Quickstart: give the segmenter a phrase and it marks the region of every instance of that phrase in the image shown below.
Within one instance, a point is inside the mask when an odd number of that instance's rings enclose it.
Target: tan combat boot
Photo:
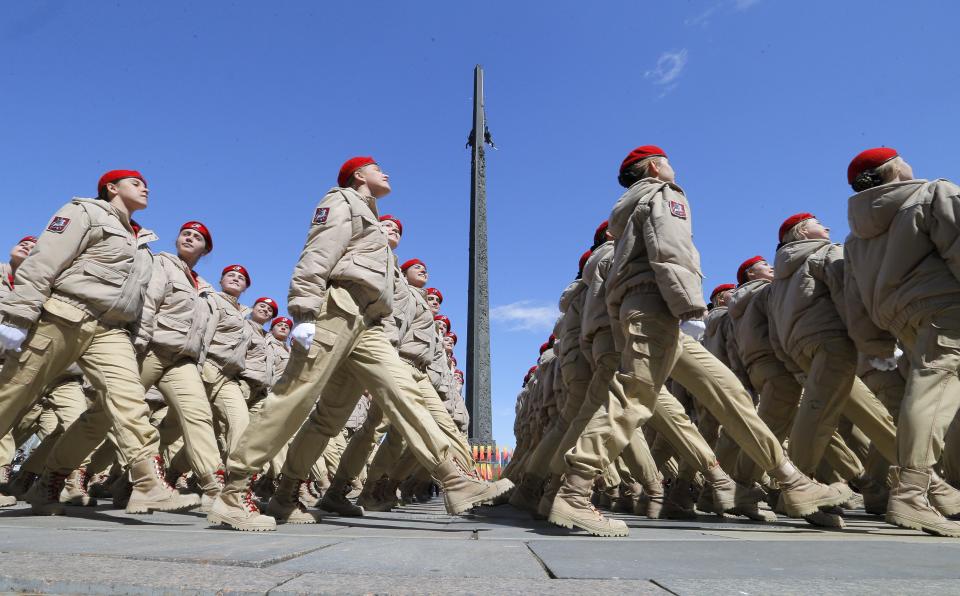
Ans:
[[[243,476],[233,479],[228,475],[224,486],[207,515],[208,522],[213,525],[224,524],[236,530],[243,531],[275,531],[277,522],[270,516],[262,515],[254,502],[252,493],[250,489],[251,478]]]
[[[886,484],[886,478],[879,481],[867,476],[864,476],[856,480],[861,495],[863,499],[863,506],[866,513],[872,515],[885,515],[889,498],[889,490]]]
[[[660,519],[687,520],[693,520],[697,517],[692,496],[692,484],[688,479],[676,478],[671,481],[669,488],[666,493],[660,515]]]
[[[299,484],[298,491],[298,497],[301,503],[306,507],[316,507],[321,499],[321,494],[317,491],[313,485],[313,482],[308,480]],[[321,492],[325,493],[326,489]],[[282,476],[281,474],[280,480],[282,480]]]
[[[346,493],[352,485],[348,479],[335,476],[320,502],[320,508],[326,511],[349,517],[357,517],[365,515],[363,507],[355,505],[347,498]]]
[[[31,506],[33,515],[64,515],[65,511],[64,505],[60,501],[60,496],[68,474],[53,472],[45,470],[26,495],[26,500]]]
[[[900,467],[892,467],[895,483],[891,490],[885,519],[889,523],[900,527],[918,530],[934,535],[950,537],[960,537],[960,523],[948,520],[929,502],[927,496],[933,474],[931,469],[920,470]]]
[[[365,511],[382,512],[386,512],[391,510],[398,505],[396,494],[398,483],[385,475],[375,482],[371,482],[369,479],[357,501],[357,505],[362,507]]]
[[[745,517],[753,521],[770,522],[776,521],[777,517],[774,512],[766,509],[761,509],[759,503],[765,500],[767,494],[759,485],[747,486],[743,484],[737,483],[737,487],[734,508],[729,511],[731,514]]]
[[[637,515],[645,516],[650,519],[659,519],[664,505],[664,492],[662,482],[657,485],[644,487],[644,492],[640,499],[638,499],[634,512]]]
[[[545,479],[532,473],[528,473],[524,475],[523,479],[512,493],[508,503],[521,511],[532,512],[536,511],[540,500],[542,487]]]
[[[536,513],[533,515],[534,519],[543,520],[548,519],[552,506],[554,500],[563,482],[563,476],[559,474],[553,474],[548,483],[539,502]]]
[[[95,498],[90,497],[86,489],[86,468],[79,468],[68,475],[65,481],[64,487],[60,495],[60,502],[67,505],[78,506],[96,506],[97,502]]]
[[[593,487],[594,481],[592,477],[581,476],[568,472],[565,476],[562,484],[552,505],[548,521],[558,526],[571,529],[575,527],[582,529],[593,535],[604,537],[620,537],[629,535],[629,531],[624,521],[606,517],[591,504],[590,497]]]
[[[8,507],[16,505],[18,499],[15,495],[0,494],[0,507]]]
[[[714,462],[704,473],[705,485],[700,494],[707,492],[712,496],[711,500],[712,512],[722,515],[723,513],[731,510],[736,507],[736,502],[737,484],[733,480],[720,466],[718,462]]]
[[[223,472],[219,470],[214,473],[208,473],[199,475],[198,480],[198,486],[201,491],[199,512],[204,513],[208,513],[224,485]]]
[[[801,473],[788,459],[784,458],[783,462],[769,473],[779,482],[781,490],[781,498],[786,514],[795,518],[802,518],[817,513],[820,508],[839,505],[849,499],[852,492],[846,484],[840,483],[825,485],[814,480]]]
[[[197,507],[200,503],[199,497],[193,494],[189,495],[180,494],[166,482],[160,456],[156,455],[140,461],[130,466],[130,477],[132,489],[125,511],[131,514],[146,514],[155,511],[171,512],[188,510]]]
[[[449,457],[438,466],[433,475],[440,483],[443,489],[444,502],[447,512],[454,515],[462,513],[481,503],[489,501],[500,495],[502,487],[471,477],[453,458]]]
[[[301,499],[302,487],[307,481],[281,475],[277,484],[276,490],[268,503],[266,512],[279,523],[302,524],[314,524],[320,521],[319,515],[308,512]]]
[[[927,494],[930,504],[938,510],[944,517],[953,518],[960,513],[960,491],[954,488],[937,475],[935,471],[931,470],[931,479],[928,494]]]
[[[637,503],[642,493],[642,486],[638,483],[624,483],[620,488],[620,493],[618,498],[614,502],[611,510],[615,513],[633,514]]]

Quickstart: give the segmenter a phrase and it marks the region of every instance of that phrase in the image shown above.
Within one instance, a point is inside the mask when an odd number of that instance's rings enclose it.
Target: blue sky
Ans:
[[[55,209],[74,195],[91,196],[100,173],[111,168],[140,168],[151,185],[151,206],[138,219],[161,235],[157,250],[169,250],[181,222],[203,220],[213,231],[216,249],[198,268],[215,281],[223,265],[243,263],[254,277],[246,301],[265,294],[285,303],[288,283],[316,202],[335,181],[337,168],[348,156],[373,154],[391,175],[395,192],[381,203],[381,211],[402,218],[406,233],[398,255],[424,259],[462,342],[456,356],[464,363],[470,154],[464,147],[470,124],[473,65],[485,66],[489,126],[499,150],[488,152],[488,181],[495,439],[512,445],[513,405],[521,380],[551,328],[559,294],[575,274],[577,259],[621,192],[615,181],[619,161],[636,144],[658,144],[667,151],[691,202],[696,240],[702,254],[706,290],[732,279],[739,261],[758,253],[772,256],[779,222],[796,211],[812,211],[833,228],[836,240],[845,237],[845,165],[863,147],[886,145],[898,148],[921,177],[955,178],[960,86],[956,39],[957,7],[950,2],[775,2],[771,0],[724,0],[696,2],[606,2],[450,3],[211,3],[53,2],[5,3],[0,10],[0,114],[1,244],[42,229]]]

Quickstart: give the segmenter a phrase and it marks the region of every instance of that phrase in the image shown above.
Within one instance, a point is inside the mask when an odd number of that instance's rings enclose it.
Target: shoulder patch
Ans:
[[[316,211],[312,221],[313,225],[322,225],[326,223],[329,213],[330,209],[325,207],[318,207]]]
[[[69,218],[59,217],[54,217],[50,224],[48,226],[47,231],[55,233],[61,233],[65,231],[69,224],[71,220]]]
[[[687,215],[685,205],[682,203],[671,200],[669,203],[670,211],[672,215],[681,219],[687,219]]]

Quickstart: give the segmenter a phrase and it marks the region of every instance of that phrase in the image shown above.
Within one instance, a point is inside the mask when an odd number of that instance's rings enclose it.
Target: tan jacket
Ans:
[[[583,280],[578,278],[570,284],[561,296],[559,305],[562,315],[559,334],[556,341],[559,345],[559,355],[561,362],[566,362],[571,358],[579,357],[580,349],[580,339],[583,310],[587,287]]]
[[[703,319],[706,327],[702,341],[705,348],[733,372],[747,388],[751,387],[746,367],[741,359],[738,348],[732,320],[727,306],[718,306],[711,309]]]
[[[12,270],[11,266],[7,263],[0,263],[0,300],[3,300],[7,295],[13,291]]]
[[[847,307],[853,320],[859,312],[868,315],[870,323],[898,334],[912,316],[960,304],[960,187],[945,179],[931,181],[916,180],[886,184],[858,193],[849,199],[848,215],[851,232],[844,244],[849,265],[846,272],[848,285]],[[862,352],[875,356],[889,355],[889,344],[876,340],[874,329],[851,325],[850,334]]]
[[[267,352],[273,374],[270,385],[271,387],[277,383],[282,376],[290,357],[290,347],[285,343],[275,338],[272,334],[267,333]]]
[[[427,370],[433,363],[436,371],[442,377],[448,366],[440,367],[438,362],[434,361],[442,354],[442,360],[446,363],[446,358],[434,323],[433,316],[426,301],[424,290],[411,286],[404,281],[402,285],[408,296],[402,302],[408,306],[408,312],[403,316],[406,321],[403,325],[404,334],[399,343],[399,350],[400,356],[422,370]],[[431,376],[431,381],[436,388],[439,383],[434,383]],[[435,349],[440,343],[440,350]]]
[[[135,233],[129,219],[104,200],[75,198],[57,212],[30,255],[16,271],[16,288],[0,302],[0,320],[19,327],[30,328],[36,322],[47,299],[51,297],[81,309],[108,326],[125,327],[138,320],[142,309],[145,291],[152,273],[152,257],[147,244],[157,238],[152,232],[143,229]]]
[[[811,239],[785,243],[777,252],[775,263],[775,278],[771,286],[769,308],[776,334],[786,352],[794,358],[808,344],[831,337],[848,336],[843,316],[845,314],[843,292],[843,247],[826,240]]]
[[[273,337],[264,330],[263,326],[248,318],[245,322],[250,332],[250,336],[245,355],[244,370],[239,374],[241,378],[256,386],[263,388],[272,386],[274,379],[274,373],[268,347],[269,339]]]
[[[217,366],[226,377],[237,377],[245,369],[247,348],[252,338],[252,330],[244,317],[244,312],[237,299],[223,292],[216,292],[208,295],[207,300],[211,310],[205,341],[208,348],[206,360]]]
[[[184,358],[197,362],[201,362],[204,352],[204,338],[211,309],[198,289],[200,280],[194,278],[190,268],[176,255],[164,252],[155,256],[153,262],[153,273],[146,291],[143,309],[135,342],[138,352],[143,353],[150,349],[174,362]]]
[[[607,303],[617,311],[629,290],[645,286],[655,286],[673,315],[679,318],[685,315],[702,312],[706,307],[703,295],[699,253],[693,244],[690,209],[682,189],[675,185],[648,177],[633,184],[617,202],[610,217],[608,231],[615,237],[615,255],[607,285]]]
[[[607,241],[594,250],[583,269],[583,280],[587,287],[584,296],[584,304],[582,308],[581,335],[581,347],[584,352],[588,352],[597,332],[610,327],[610,318],[606,300],[606,281],[613,261],[614,251],[614,241]]]
[[[375,199],[363,196],[353,189],[332,188],[315,208],[306,242],[292,276],[288,297],[288,311],[297,323],[314,321],[321,309],[328,285],[335,284],[348,290],[360,308],[361,312],[368,321],[375,321],[390,314],[393,294],[392,255],[379,225]]]
[[[410,322],[416,315],[416,305],[412,302],[411,288],[401,270],[396,255],[392,255],[391,262],[391,269],[393,277],[393,286],[392,310],[389,316],[383,317],[382,321],[385,334],[394,348],[399,348],[402,338],[406,335]]]
[[[752,280],[738,287],[733,293],[729,302],[728,313],[736,340],[736,345],[741,362],[748,368],[753,364],[763,358],[777,358],[771,342],[769,328],[768,307],[771,283],[766,280]]]

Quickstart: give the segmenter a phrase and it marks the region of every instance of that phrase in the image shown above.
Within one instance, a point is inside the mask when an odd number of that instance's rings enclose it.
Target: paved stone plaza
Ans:
[[[445,515],[439,501],[390,513],[375,513],[359,519],[330,516],[314,526],[281,526],[277,533],[253,534],[209,529],[201,514],[131,516],[105,506],[83,510],[70,517],[33,517],[24,506],[1,510],[0,591],[60,593],[262,593],[408,594],[433,593],[516,594],[540,593],[563,594],[629,593],[634,594],[960,594],[960,540],[940,539],[895,529],[861,513],[849,515],[845,531],[820,531],[794,519],[766,525],[707,516],[693,522],[655,521],[623,515],[632,529],[629,539],[597,539],[567,532],[543,522],[535,522],[508,506],[480,508],[466,518]]]

